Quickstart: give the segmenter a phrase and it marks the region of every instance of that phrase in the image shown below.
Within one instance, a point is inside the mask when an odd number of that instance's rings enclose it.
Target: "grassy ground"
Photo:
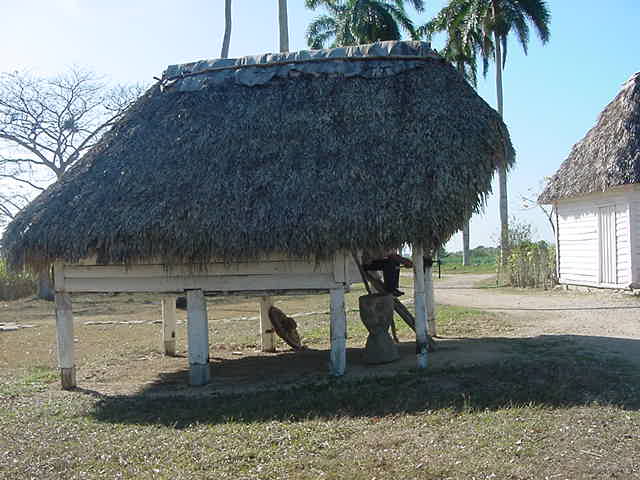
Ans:
[[[496,273],[496,265],[491,263],[479,264],[475,264],[464,266],[460,263],[443,263],[441,266],[441,270],[443,274],[454,274],[477,273]],[[438,269],[437,265],[434,265],[434,270],[437,275]]]
[[[186,358],[164,358],[158,348],[158,299],[152,296],[75,297],[80,390],[68,392],[58,390],[50,304],[34,301],[0,302],[0,322],[18,321],[36,326],[0,334],[0,478],[105,478],[362,479],[385,478],[455,479],[640,478],[640,375],[620,358],[595,356],[564,337],[517,338],[517,326],[508,317],[455,307],[439,308],[439,332],[446,337],[465,337],[465,342],[501,344],[503,355],[488,361],[456,365],[436,362],[447,348],[433,354],[433,366],[425,373],[405,369],[385,378],[334,379],[310,375],[301,366],[304,355],[258,356],[254,300],[209,299],[212,369],[224,376],[230,369],[241,383],[257,376],[299,369],[298,381],[289,389],[220,394],[214,389],[184,389]],[[306,342],[325,359],[328,334],[325,296],[284,298],[278,304],[287,312],[319,312],[297,319]],[[355,291],[347,297],[350,348],[361,347],[367,334],[357,320],[357,296],[363,292]],[[109,393],[110,386],[133,384],[131,391]],[[401,339],[410,340],[411,332],[401,326]],[[179,325],[178,337],[185,338],[184,324]],[[86,324],[113,321],[142,323]],[[241,371],[234,362],[251,366]],[[410,293],[406,277],[402,287]]]

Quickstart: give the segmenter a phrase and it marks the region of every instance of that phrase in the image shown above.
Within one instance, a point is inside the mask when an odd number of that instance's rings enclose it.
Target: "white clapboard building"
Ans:
[[[596,125],[573,148],[569,156],[551,179],[538,200],[543,204],[552,204],[555,208],[559,283],[609,288],[640,288],[640,73],[635,73],[624,85],[621,91],[600,115]]]

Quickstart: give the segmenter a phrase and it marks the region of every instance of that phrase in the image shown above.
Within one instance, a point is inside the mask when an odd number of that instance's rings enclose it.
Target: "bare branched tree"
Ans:
[[[29,201],[28,197],[24,194],[9,189],[0,192],[0,227],[3,227],[7,223],[14,218],[16,213],[24,207]]]
[[[101,136],[120,116],[129,105],[141,92],[141,86],[108,88],[101,78],[89,71],[74,68],[57,78],[42,78],[19,72],[0,74],[0,144],[2,153],[0,157],[1,177],[25,184],[37,190],[43,190],[43,184],[33,180],[34,170],[44,170],[54,174],[56,179],[60,179],[66,170],[85,152],[91,148],[99,141]]]
[[[87,151],[96,145],[105,131],[117,121],[126,109],[142,92],[143,87],[138,85],[109,87],[104,79],[92,72],[75,67],[54,78],[45,78],[22,72],[0,74],[0,184],[3,192],[0,196],[0,222],[9,220],[37,193],[44,190],[52,180],[59,180],[68,169]],[[41,296],[51,296],[51,292],[40,292]],[[46,271],[40,274],[49,276]]]
[[[521,209],[526,210],[539,209],[545,216],[555,237],[556,233],[556,227],[554,219],[554,214],[555,212],[553,206],[545,205],[538,203],[537,199],[539,196],[541,191],[543,191],[546,184],[549,181],[550,177],[545,177],[538,190],[533,188],[529,188],[526,195],[520,195],[521,205]]]

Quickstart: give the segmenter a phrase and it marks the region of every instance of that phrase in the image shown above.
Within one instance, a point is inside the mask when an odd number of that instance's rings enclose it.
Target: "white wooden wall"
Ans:
[[[630,228],[629,237],[631,256],[630,255],[631,265],[631,281],[634,288],[640,288],[640,186],[634,186],[634,189],[628,193],[630,213]]]
[[[629,188],[623,188],[612,192],[590,195],[576,199],[562,201],[558,204],[559,272],[560,283],[578,285],[620,288],[628,288],[632,282],[632,246],[631,211],[631,192]],[[615,245],[610,247],[602,240],[600,216],[600,208],[615,206]],[[615,283],[601,283],[601,260],[606,263],[609,256],[613,267]],[[640,207],[640,196],[638,200]]]

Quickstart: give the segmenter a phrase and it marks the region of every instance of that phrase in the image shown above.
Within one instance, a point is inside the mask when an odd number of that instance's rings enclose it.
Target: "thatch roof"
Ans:
[[[156,257],[165,262],[207,262],[213,258],[234,259],[258,257],[273,252],[325,256],[344,248],[392,246],[419,241],[442,243],[461,227],[470,211],[479,209],[491,186],[492,176],[499,162],[513,163],[514,154],[505,125],[498,116],[449,65],[423,43],[387,42],[370,46],[199,63],[168,68],[162,81],[150,88],[93,150],[86,154],[64,177],[27,206],[7,228],[2,242],[11,265],[35,264],[60,259],[72,261],[95,254],[101,263],[129,263]]]
[[[636,183],[640,183],[640,72],[633,75],[624,85],[621,91],[600,115],[595,126],[591,128],[584,138],[575,144],[568,158],[563,162],[538,199],[539,203],[550,203],[563,199],[598,192],[603,192],[613,187]]]

